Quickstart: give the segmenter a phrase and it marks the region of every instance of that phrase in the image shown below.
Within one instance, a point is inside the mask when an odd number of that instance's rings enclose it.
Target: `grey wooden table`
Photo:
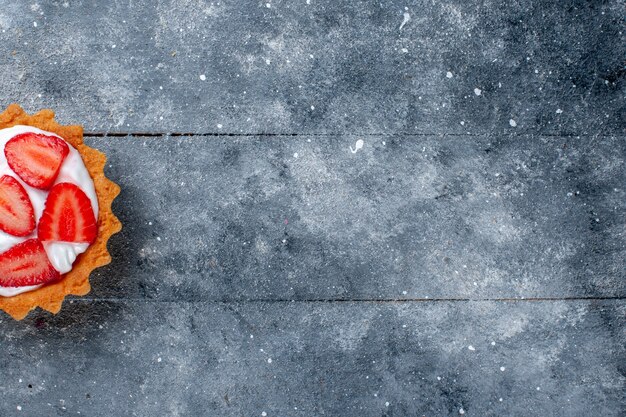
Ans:
[[[0,2],[0,105],[18,102],[30,112],[52,107],[62,123],[85,125],[87,142],[109,154],[108,174],[123,190],[114,207],[125,228],[109,242],[114,262],[92,275],[93,291],[87,297],[68,300],[57,317],[37,311],[20,323],[0,314],[0,416],[456,416],[623,416],[626,411],[626,174],[624,9],[621,1],[340,1],[332,0],[254,1],[150,0],[121,1],[71,0],[25,2],[4,0]]]

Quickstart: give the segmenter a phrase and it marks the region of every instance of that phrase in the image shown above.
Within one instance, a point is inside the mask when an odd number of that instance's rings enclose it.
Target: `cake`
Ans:
[[[121,189],[105,177],[104,170],[106,159],[104,154],[84,144],[81,126],[62,126],[55,122],[53,111],[43,110],[31,116],[14,104],[0,114],[0,309],[19,320],[38,307],[55,314],[59,311],[66,295],[86,295],[90,290],[89,276],[92,270],[112,261],[106,245],[110,236],[121,229],[121,224],[112,212],[110,205]]]

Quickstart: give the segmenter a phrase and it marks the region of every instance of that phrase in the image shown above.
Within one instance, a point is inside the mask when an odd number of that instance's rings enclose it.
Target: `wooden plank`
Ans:
[[[515,132],[553,134],[622,134],[624,125],[623,28],[623,5],[621,1],[591,2],[518,1],[498,0],[485,4],[479,1],[361,1],[339,2],[333,0],[265,1],[260,2],[180,0],[113,2],[90,0],[62,2],[5,2],[0,13],[0,83],[4,86],[0,106],[17,101],[31,111],[46,107],[55,108],[63,122],[84,124],[88,131],[140,132],[323,133],[384,133],[473,134]]]
[[[256,303],[240,304],[77,301],[66,305],[60,315],[37,314],[21,323],[3,319],[0,337],[3,353],[0,363],[0,415],[18,415],[17,406],[24,415],[137,415],[306,416],[455,415],[484,416],[540,415],[547,416],[622,416],[624,411],[625,309],[623,302],[509,302],[423,303]]]
[[[624,261],[626,257],[625,138],[510,137],[382,137],[326,136],[270,137],[243,137],[89,138],[87,143],[109,154],[108,175],[122,186],[122,193],[114,207],[125,227],[109,244],[115,262],[93,275],[93,297],[172,300],[409,299],[420,298],[625,297]]]

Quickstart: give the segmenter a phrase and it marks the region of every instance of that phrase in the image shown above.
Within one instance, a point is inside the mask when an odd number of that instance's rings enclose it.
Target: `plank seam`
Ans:
[[[394,299],[304,299],[300,300],[290,299],[253,299],[231,300],[168,300],[146,299],[118,298],[72,298],[70,302],[109,302],[113,303],[130,302],[159,303],[222,304],[245,304],[266,303],[270,304],[289,303],[366,303],[381,304],[404,303],[440,303],[444,302],[453,303],[482,302],[498,302],[509,303],[513,302],[517,303],[522,302],[565,302],[588,301],[625,301],[626,297],[622,296],[617,296],[613,297],[537,297],[527,298],[523,297],[517,298],[416,298]]]
[[[583,136],[586,138],[614,138],[622,135],[620,134],[614,134],[610,135],[602,134],[552,134],[530,133],[501,133],[497,132],[487,133],[409,133],[405,132],[391,133],[274,133],[270,132],[262,133],[236,133],[214,132],[104,132],[84,132],[84,137],[176,137],[255,137],[259,136],[280,137],[326,137],[343,136],[366,137],[396,137],[400,136],[417,137],[485,137],[497,135],[507,137],[533,137],[556,138],[579,138]]]

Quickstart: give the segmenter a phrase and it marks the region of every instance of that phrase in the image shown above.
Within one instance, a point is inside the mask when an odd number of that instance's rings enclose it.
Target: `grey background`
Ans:
[[[18,102],[31,112],[50,106],[63,124],[84,124],[87,143],[109,155],[107,174],[123,188],[114,208],[125,228],[108,243],[114,262],[92,274],[93,291],[86,297],[69,299],[56,317],[38,310],[20,323],[0,314],[0,416],[158,416],[460,416],[620,416],[626,414],[626,270],[626,157],[623,2],[613,1],[262,1],[0,1],[0,105]]]

